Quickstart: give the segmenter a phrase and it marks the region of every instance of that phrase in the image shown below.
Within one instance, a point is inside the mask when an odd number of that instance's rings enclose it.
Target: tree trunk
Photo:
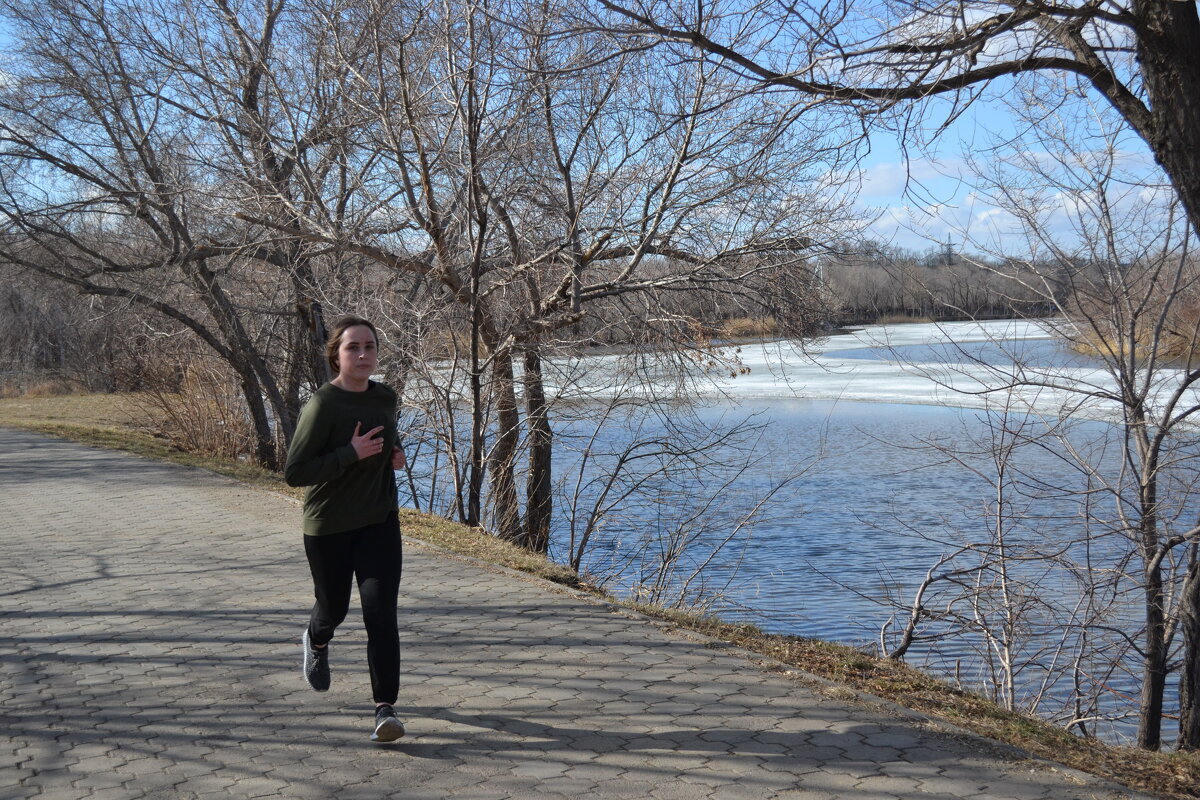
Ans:
[[[1200,565],[1195,546],[1190,555],[1190,564],[1182,595],[1180,612],[1184,651],[1179,683],[1180,703],[1179,733],[1176,747],[1181,750],[1200,750]]]
[[[1158,523],[1157,474],[1157,454],[1147,433],[1148,421],[1140,404],[1131,410],[1132,418],[1127,429],[1136,443],[1141,465],[1141,482],[1138,501],[1140,516],[1138,533],[1140,554],[1144,565],[1145,623],[1142,688],[1139,705],[1138,747],[1149,750],[1158,750],[1161,745],[1161,732],[1169,646],[1160,547],[1160,528]],[[1122,374],[1134,374],[1136,365],[1136,350],[1131,346]]]
[[[264,398],[264,394],[277,411],[283,411],[284,403],[277,385],[248,334],[232,303],[211,270],[202,262],[193,266],[188,276],[225,339],[231,354],[230,363],[239,376],[244,397],[255,428],[257,459],[261,466],[274,470],[280,467],[279,454]],[[285,433],[290,436],[290,429]]]
[[[323,308],[320,302],[309,296],[298,293],[298,304],[304,329],[302,334],[307,340],[303,352],[307,366],[306,372],[315,387],[322,385],[333,377],[331,368],[325,354],[325,347],[328,334]]]
[[[504,540],[529,547],[523,532],[515,476],[515,462],[518,446],[520,424],[515,393],[515,383],[511,348],[502,346],[492,356],[491,382],[490,393],[494,402],[497,428],[495,442],[488,457],[488,470],[491,488],[489,495],[496,534]]]
[[[524,378],[527,422],[530,440],[529,461],[527,479],[527,501],[525,531],[526,546],[535,552],[544,553],[548,551],[552,513],[552,453],[553,437],[546,400],[540,357],[536,344],[530,344],[524,352]]]
[[[1144,648],[1143,677],[1139,706],[1139,726],[1137,740],[1138,747],[1149,750],[1159,750],[1161,743],[1161,727],[1166,676],[1166,650],[1161,569],[1155,567],[1146,574],[1145,601],[1145,619],[1146,627]]]
[[[294,281],[296,315],[287,321],[289,327],[288,336],[291,352],[283,392],[284,406],[289,422],[283,426],[282,437],[285,445],[289,443],[303,405],[302,391],[305,386],[311,386],[314,390],[332,378],[332,372],[324,353],[324,346],[327,335],[321,303],[307,296],[298,281]]]
[[[481,366],[481,352],[482,347],[480,317],[477,292],[472,292],[472,316],[470,352],[471,433],[467,483],[466,524],[472,527],[480,527],[482,519],[482,498],[484,471],[486,414],[483,400]],[[472,286],[477,286],[478,274],[473,277]]]
[[[1137,54],[1150,104],[1152,131],[1143,131],[1159,165],[1163,168],[1177,192],[1195,231],[1200,231],[1200,46],[1200,21],[1195,3],[1176,0],[1142,0],[1133,7],[1140,22],[1137,39]]]
[[[260,465],[275,471],[280,468],[276,444],[267,413],[262,390],[252,369],[243,362],[234,366],[240,374],[242,392],[255,428],[256,448],[256,457]]]

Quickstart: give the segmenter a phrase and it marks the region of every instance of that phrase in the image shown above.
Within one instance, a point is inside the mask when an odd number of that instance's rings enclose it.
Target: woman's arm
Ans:
[[[303,409],[290,445],[284,472],[285,481],[291,486],[306,486],[328,482],[335,479],[360,458],[353,440],[329,449],[330,414],[321,408],[320,400],[313,398]]]

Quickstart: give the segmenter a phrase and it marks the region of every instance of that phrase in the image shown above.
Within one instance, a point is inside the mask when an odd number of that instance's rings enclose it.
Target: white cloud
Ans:
[[[982,212],[975,214],[975,221],[981,223],[990,223],[994,224],[1000,221],[1012,222],[1016,219],[1011,213],[1005,210],[996,208],[992,208]]]

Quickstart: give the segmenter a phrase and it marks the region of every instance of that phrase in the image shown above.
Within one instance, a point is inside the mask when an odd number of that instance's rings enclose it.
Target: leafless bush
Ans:
[[[148,379],[146,388],[138,395],[146,427],[182,450],[230,459],[252,459],[255,451],[254,428],[235,379],[225,364],[212,357],[193,355],[162,363]]]
[[[9,269],[0,272],[0,278],[8,282],[0,288],[0,392],[11,395],[22,394],[50,395],[80,392],[109,392],[138,388],[128,381],[139,372],[134,366],[138,357],[132,341],[137,322],[121,304],[81,296],[56,283],[31,278]]]

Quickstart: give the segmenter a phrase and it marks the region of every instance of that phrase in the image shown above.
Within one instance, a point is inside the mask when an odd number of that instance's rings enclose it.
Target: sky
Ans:
[[[873,221],[866,232],[872,239],[920,252],[942,249],[948,241],[956,252],[1023,254],[1030,246],[1015,217],[992,199],[970,161],[979,161],[984,168],[1004,168],[1012,175],[1019,175],[1017,157],[1045,164],[1051,160],[1043,145],[1018,132],[1027,129],[1006,102],[994,96],[984,96],[939,135],[926,153],[909,147],[906,155],[897,135],[879,130],[872,135],[870,153],[863,161],[858,209]],[[1145,222],[1148,208],[1161,206],[1173,194],[1163,183],[1164,179],[1144,142],[1097,96],[1088,95],[1056,109],[1049,124],[1062,124],[1065,136],[1072,140],[1083,165],[1100,155],[1103,143],[1094,136],[1102,124],[1120,130],[1115,172],[1125,181],[1114,182],[1110,200],[1125,213],[1125,220]],[[1060,208],[1046,218],[1054,237],[1068,244],[1079,236],[1080,216],[1070,213],[1079,201],[1060,189],[1051,194]],[[927,117],[931,124],[941,121],[934,112]]]
[[[1138,219],[1137,206],[1160,200],[1166,195],[1140,192],[1144,185],[1162,184],[1163,178],[1145,143],[1095,90],[1067,75],[1048,72],[997,78],[976,88],[974,98],[963,107],[952,95],[934,95],[905,108],[920,117],[907,123],[914,127],[904,143],[893,133],[877,130],[871,134],[871,153],[863,160],[859,211],[873,220],[867,234],[878,241],[920,252],[942,249],[948,241],[956,251],[979,250],[1017,254],[1027,248],[1015,216],[989,198],[988,182],[976,172],[1002,172],[1006,187],[1031,179],[1032,171],[1015,169],[1018,163],[1044,170],[1057,134],[1078,170],[1074,176],[1055,167],[1053,176],[1069,175],[1063,186],[1075,184],[1076,196],[1063,187],[1041,195],[1052,200],[1039,217],[1055,235],[1068,240],[1088,225],[1080,214],[1071,220],[1080,188],[1093,181],[1091,176],[1112,166],[1111,202],[1129,204],[1128,222]],[[985,50],[975,54],[981,64],[1009,59],[1026,52],[1025,32],[989,39]],[[1101,156],[1111,146],[1116,156],[1107,166]],[[1127,35],[1116,29],[1107,33],[1118,38]],[[919,148],[914,139],[932,139]],[[936,138],[928,135],[941,126]]]
[[[906,153],[898,136],[884,130],[872,134],[871,153],[864,159],[859,208],[867,216],[874,219],[867,232],[872,238],[903,248],[922,252],[942,248],[948,241],[956,252],[973,249],[971,239],[980,238],[1003,231],[1008,216],[976,191],[976,179],[964,157],[993,135],[1014,133],[1009,111],[998,103],[983,103],[975,106],[968,115],[952,124],[936,141],[932,154],[911,150]],[[1020,243],[1002,232],[1002,238],[1016,248]]]

